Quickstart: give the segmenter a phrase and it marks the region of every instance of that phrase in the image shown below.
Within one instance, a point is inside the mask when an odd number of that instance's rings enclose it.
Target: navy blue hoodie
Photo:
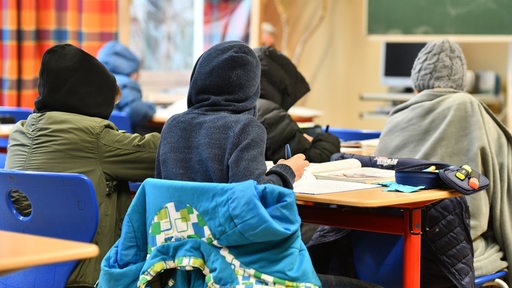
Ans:
[[[188,110],[169,119],[163,127],[156,163],[156,177],[161,179],[226,183],[239,182],[252,179],[260,183],[270,183],[292,188],[295,176],[290,166],[279,164],[266,173],[265,156],[266,130],[255,118],[256,105],[260,92],[260,62],[252,49],[241,41],[228,41],[213,46],[200,57],[193,68],[188,95]]]

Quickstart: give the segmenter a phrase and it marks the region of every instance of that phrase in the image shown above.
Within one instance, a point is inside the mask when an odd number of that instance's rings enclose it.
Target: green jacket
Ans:
[[[99,209],[99,223],[94,242],[100,247],[100,255],[93,259],[81,261],[70,277],[68,285],[79,284],[93,287],[97,280],[99,275],[101,261],[106,253],[119,237],[123,218],[131,200],[128,181],[141,181],[149,177],[154,177],[155,158],[160,136],[156,132],[144,136],[120,132],[113,123],[104,119],[63,112],[49,112],[45,113],[34,113],[25,121],[19,121],[10,133],[6,169],[81,173],[89,177],[93,184],[96,192]]]

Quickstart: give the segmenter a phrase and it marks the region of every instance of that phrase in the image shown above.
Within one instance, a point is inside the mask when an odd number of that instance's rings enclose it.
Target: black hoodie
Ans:
[[[48,49],[43,55],[39,75],[38,90],[39,94],[35,101],[35,107],[34,112],[41,113],[53,111],[57,111],[73,113],[94,117],[98,117],[104,119],[108,119],[114,107],[117,85],[114,76],[94,57],[81,49],[69,44],[58,44]]]
[[[313,142],[309,142],[304,136],[300,128],[286,111],[311,90],[307,82],[291,61],[283,54],[271,47],[260,47],[254,49],[261,63],[261,93],[258,102],[258,120],[265,126],[267,133],[266,152],[265,150],[266,159],[275,162],[283,158],[285,145],[289,144],[291,148],[292,154],[303,153],[310,162],[325,162],[329,161],[332,154],[340,152],[340,140],[334,135],[327,133],[320,133],[314,137]]]

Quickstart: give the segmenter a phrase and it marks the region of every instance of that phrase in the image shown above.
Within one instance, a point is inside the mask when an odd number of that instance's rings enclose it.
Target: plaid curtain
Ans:
[[[40,61],[45,50],[56,44],[63,43],[70,43],[83,49],[91,54],[95,55],[104,42],[117,38],[117,0],[0,0],[1,8],[0,14],[1,30],[0,49],[1,85],[0,105],[9,106],[33,107],[33,102],[37,96],[37,86]]]

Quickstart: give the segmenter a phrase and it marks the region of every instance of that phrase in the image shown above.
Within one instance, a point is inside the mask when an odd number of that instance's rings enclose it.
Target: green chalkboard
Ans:
[[[385,35],[389,34],[400,35],[487,35],[512,36],[512,0],[367,0],[367,35]]]

